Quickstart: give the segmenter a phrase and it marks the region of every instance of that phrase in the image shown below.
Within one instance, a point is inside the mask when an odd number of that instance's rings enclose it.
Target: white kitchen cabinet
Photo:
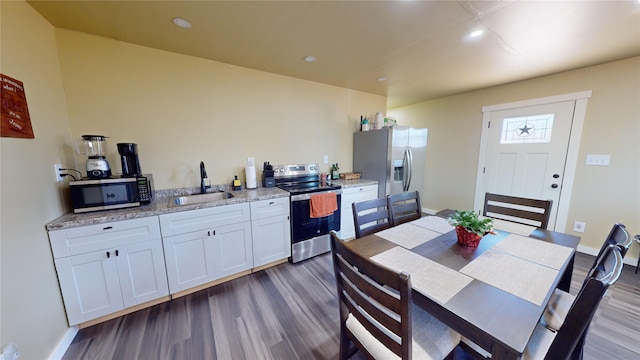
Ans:
[[[81,323],[168,295],[168,288],[158,217],[143,218],[60,230],[49,231],[49,235],[68,320],[70,325]]]
[[[192,288],[249,269],[253,268],[253,256],[251,235],[250,211],[248,202],[223,206],[159,215],[163,239],[169,288],[172,294]]]
[[[251,204],[251,220],[253,243],[253,247],[254,267],[265,265],[277,261],[288,258],[291,254],[290,208],[289,201],[289,197],[284,197],[253,202]]]
[[[352,209],[352,204],[355,203],[366,200],[376,199],[378,195],[378,185],[376,184],[346,188],[342,188],[341,211],[341,224],[340,237],[343,239],[347,239],[355,237],[355,230]]]

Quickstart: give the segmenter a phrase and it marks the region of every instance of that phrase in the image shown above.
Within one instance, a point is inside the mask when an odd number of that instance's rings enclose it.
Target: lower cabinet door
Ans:
[[[287,258],[291,255],[291,236],[289,214],[255,220],[252,221],[253,254],[254,262],[254,267],[256,267]]]
[[[116,257],[118,265],[118,273],[120,281],[123,299],[125,307],[133,306],[163,297],[169,294],[162,242],[160,238],[155,240],[141,242],[120,247]]]
[[[56,259],[55,264],[66,310],[69,324],[74,325],[94,319],[123,309],[124,307],[119,283],[116,258],[114,249],[107,249],[74,256]]]
[[[246,270],[251,269],[253,265],[252,237],[251,230],[251,222],[245,222],[222,226],[216,228],[212,237],[213,243],[213,251],[215,274],[216,279],[225,277]]]
[[[212,231],[198,231],[189,233],[171,236],[163,238],[166,264],[166,270],[170,293],[176,293],[206,283],[215,279],[213,261],[213,256]]]
[[[352,204],[355,203],[366,200],[376,199],[378,195],[378,185],[366,185],[360,187],[343,189],[341,213],[341,224],[340,237],[343,239],[347,239],[355,237],[355,229],[353,215]]]

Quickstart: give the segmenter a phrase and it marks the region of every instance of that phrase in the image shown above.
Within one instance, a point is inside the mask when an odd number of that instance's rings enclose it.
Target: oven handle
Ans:
[[[291,196],[291,201],[300,201],[309,200],[312,195],[327,193],[335,193],[338,195],[342,194],[342,190],[334,190],[330,191],[326,191],[311,193],[295,195]]]

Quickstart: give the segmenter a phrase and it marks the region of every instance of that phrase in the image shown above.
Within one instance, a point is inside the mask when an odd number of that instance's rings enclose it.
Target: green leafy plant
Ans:
[[[493,223],[491,218],[480,219],[478,214],[472,210],[468,210],[462,211],[458,210],[452,215],[447,220],[450,225],[455,226],[459,226],[464,227],[468,231],[476,234],[480,236],[483,236],[488,233],[494,233],[493,228]]]

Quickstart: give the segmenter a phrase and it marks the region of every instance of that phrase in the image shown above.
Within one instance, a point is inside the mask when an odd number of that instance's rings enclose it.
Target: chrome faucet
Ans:
[[[205,179],[208,178],[203,160],[200,163],[200,168],[201,186],[201,190],[200,188],[201,193],[206,193],[207,189],[211,187],[210,185],[206,185],[205,183]]]

